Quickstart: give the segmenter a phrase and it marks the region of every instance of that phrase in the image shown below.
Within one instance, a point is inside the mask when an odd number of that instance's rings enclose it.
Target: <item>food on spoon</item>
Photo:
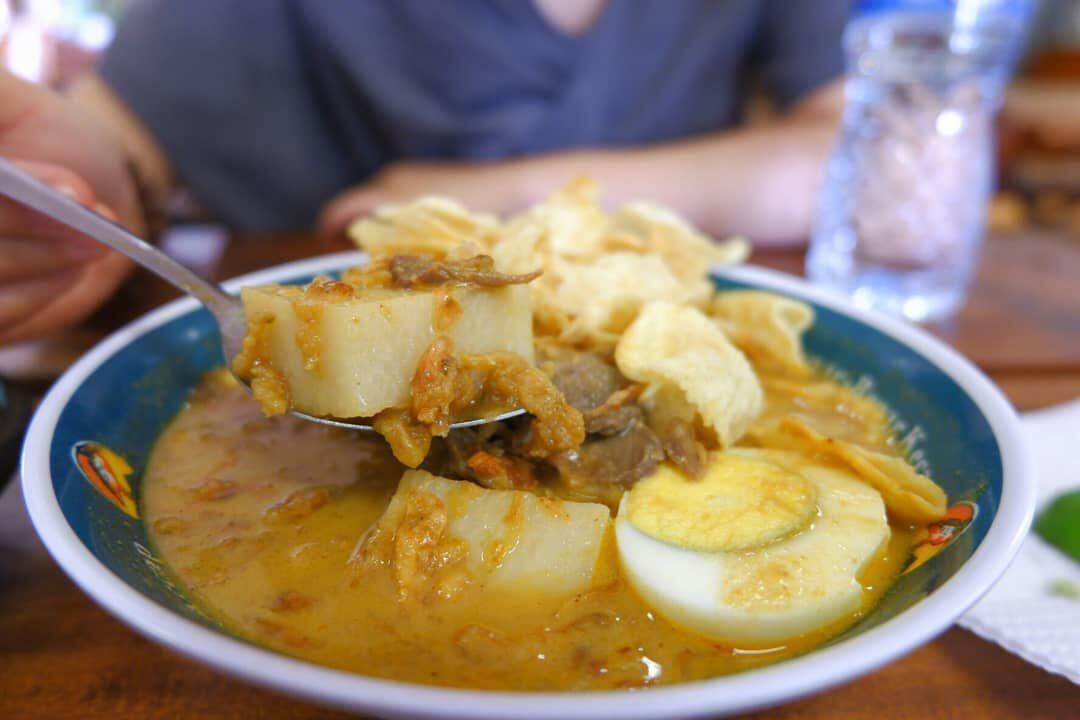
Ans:
[[[471,287],[404,289],[389,287],[364,288],[321,277],[305,287],[273,285],[244,288],[241,293],[249,328],[243,351],[233,365],[241,378],[250,381],[255,395],[268,414],[279,414],[292,407],[312,415],[342,418],[372,417],[388,408],[409,406],[412,383],[422,356],[441,335],[451,339],[456,353],[514,352],[531,361],[533,355],[529,290],[521,284],[495,288]]]
[[[374,419],[373,426],[389,443],[397,459],[408,467],[417,467],[427,457],[433,436],[447,437],[451,418],[461,415],[462,407],[473,407],[479,404],[501,408],[523,408],[533,416],[525,427],[527,435],[516,448],[527,458],[542,459],[558,453],[577,450],[585,438],[584,420],[580,412],[568,404],[549,377],[519,355],[507,351],[454,357],[452,343],[443,337],[438,339],[423,354],[413,378],[411,408],[392,408],[379,413]]]

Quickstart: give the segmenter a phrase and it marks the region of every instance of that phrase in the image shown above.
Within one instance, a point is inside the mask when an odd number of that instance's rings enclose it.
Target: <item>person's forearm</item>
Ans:
[[[605,188],[605,200],[613,205],[640,198],[671,206],[709,234],[718,237],[739,233],[760,244],[796,243],[806,238],[814,216],[818,185],[824,160],[835,133],[835,121],[824,118],[712,134],[691,139],[637,149],[573,151],[551,155],[526,162],[535,162],[527,192],[541,196],[576,173],[589,173]]]
[[[646,147],[603,150],[574,150],[495,161],[397,162],[358,186],[346,189],[326,205],[318,226],[328,235],[340,234],[355,218],[367,215],[383,204],[406,201],[423,194],[440,194],[455,197],[470,208],[507,216],[543,200],[578,174],[592,175],[603,185],[606,204],[615,205],[634,200],[648,200],[672,207],[715,238],[740,233],[761,244],[797,243],[807,238],[815,211],[817,188],[843,105],[843,83],[837,80],[806,94],[783,119],[754,128],[725,131]]]

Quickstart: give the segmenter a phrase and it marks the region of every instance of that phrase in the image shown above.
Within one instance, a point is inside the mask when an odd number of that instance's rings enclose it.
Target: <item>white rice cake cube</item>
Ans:
[[[473,582],[482,583],[485,591],[523,593],[555,598],[570,596],[588,589],[596,572],[601,550],[611,524],[610,510],[603,504],[574,502],[541,497],[526,491],[486,489],[465,481],[450,480],[422,471],[406,471],[396,492],[376,526],[384,532],[393,532],[401,524],[411,492],[431,493],[443,503],[447,513],[446,534],[450,539],[463,541],[466,547],[465,566]]]
[[[290,406],[309,414],[344,418],[370,417],[387,408],[409,406],[412,379],[420,357],[438,335],[434,321],[437,290],[372,289],[353,299],[335,299],[325,302],[315,316],[302,323],[297,311],[300,293],[296,286],[267,285],[243,288],[241,295],[248,324],[272,317],[263,352],[271,366],[283,375],[288,387]],[[451,295],[460,305],[461,313],[445,333],[453,338],[456,354],[476,354],[499,351],[515,352],[533,363],[533,345],[530,288],[523,284],[496,288],[454,288]],[[315,368],[305,368],[306,357],[297,339],[302,326],[305,336],[316,341],[318,361]]]

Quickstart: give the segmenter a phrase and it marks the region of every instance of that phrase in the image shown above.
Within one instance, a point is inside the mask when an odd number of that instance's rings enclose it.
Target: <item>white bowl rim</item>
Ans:
[[[24,442],[21,463],[22,488],[32,522],[51,555],[78,586],[114,616],[146,636],[198,661],[263,687],[338,708],[393,717],[528,720],[550,718],[590,720],[716,716],[772,706],[822,690],[874,670],[939,635],[991,588],[1012,560],[1030,525],[1037,497],[1032,462],[1012,406],[984,374],[954,350],[921,329],[892,318],[853,307],[850,302],[790,275],[759,267],[727,266],[713,270],[718,276],[807,299],[871,327],[909,347],[954,380],[974,402],[989,423],[1000,450],[1004,482],[997,512],[979,547],[943,585],[895,617],[859,635],[777,664],[722,677],[631,692],[504,692],[435,687],[367,677],[311,664],[238,640],[177,615],[125,584],[87,550],[68,524],[53,491],[49,460],[51,441],[60,414],[79,385],[107,359],[140,336],[199,306],[193,298],[177,299],[121,328],[89,351],[58,379],[36,412]],[[342,252],[281,265],[241,276],[225,284],[231,291],[248,284],[266,283],[338,269],[365,260],[361,252]]]

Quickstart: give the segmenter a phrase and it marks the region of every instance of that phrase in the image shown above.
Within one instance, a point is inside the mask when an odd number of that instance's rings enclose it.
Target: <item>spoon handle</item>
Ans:
[[[37,211],[118,251],[183,291],[197,298],[222,322],[236,315],[237,301],[218,286],[201,278],[189,269],[122,227],[68,198],[4,158],[0,158],[0,194]]]

